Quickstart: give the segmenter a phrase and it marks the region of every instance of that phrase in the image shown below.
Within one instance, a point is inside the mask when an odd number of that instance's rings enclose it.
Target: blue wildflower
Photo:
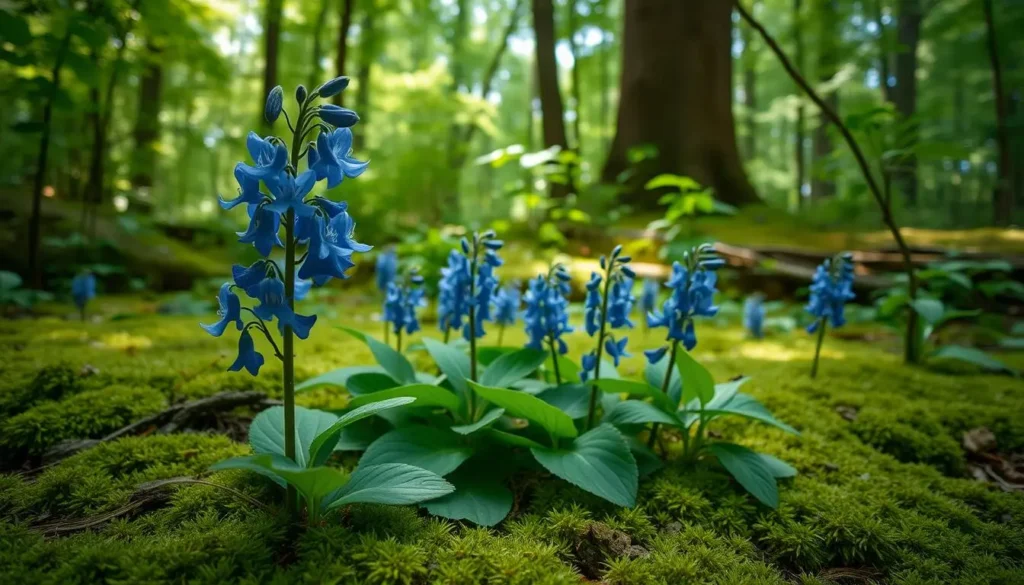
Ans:
[[[668,328],[667,339],[682,342],[687,350],[692,350],[697,344],[694,323],[694,317],[714,317],[717,313],[719,308],[712,303],[716,292],[717,275],[706,267],[717,265],[709,260],[703,263],[697,263],[693,269],[688,268],[677,262],[673,264],[672,275],[665,285],[672,290],[670,296],[663,302],[661,310],[650,311],[647,316],[648,327],[664,327]]]
[[[568,346],[562,338],[564,334],[570,333],[574,330],[570,325],[567,311],[569,303],[567,296],[570,290],[567,282],[563,280],[557,269],[546,277],[542,274],[530,281],[525,297],[525,310],[523,318],[528,339],[526,347],[539,350],[546,350],[545,343],[553,344],[560,355],[568,352]]]
[[[83,272],[78,274],[72,279],[71,286],[71,292],[74,303],[83,312],[88,302],[96,296],[96,277],[90,272]]]
[[[237,329],[242,330],[244,324],[241,318],[241,304],[238,296],[232,292],[230,283],[224,283],[221,287],[218,296],[219,309],[218,311],[219,321],[210,325],[206,325],[200,324],[202,328],[213,336],[218,337],[223,334],[228,324],[235,323]]]
[[[338,128],[330,132],[323,132],[318,135],[316,148],[310,147],[308,154],[308,164],[310,169],[314,171],[318,180],[327,179],[327,188],[333,188],[342,182],[344,178],[354,178],[362,174],[367,168],[369,163],[357,160],[351,157],[353,137],[352,131],[348,128]]]
[[[234,175],[239,186],[239,196],[232,200],[228,200],[218,197],[219,203],[222,209],[229,210],[240,204],[257,204],[261,202],[264,196],[260,189],[260,180],[252,177],[244,171],[244,163],[237,163],[234,169]]]
[[[425,306],[426,302],[422,285],[422,276],[418,280],[415,275],[410,280],[410,285],[402,286],[394,282],[389,283],[384,306],[384,320],[392,324],[395,335],[403,333],[411,334],[421,330],[417,314],[418,308]]]
[[[386,292],[390,283],[396,278],[398,270],[398,256],[393,248],[382,252],[377,256],[375,270],[376,285],[379,291]]]
[[[297,103],[301,106],[306,100],[308,96],[307,90],[305,86],[300,84],[296,87],[295,94],[295,98]]]
[[[625,327],[631,329],[634,325],[630,318],[635,299],[632,293],[634,281],[629,275],[622,278],[614,280],[609,293],[609,302],[607,319],[609,327],[616,329]],[[627,268],[622,265],[621,269]]]
[[[592,372],[596,369],[597,361],[597,357],[596,352],[592,351],[583,356],[581,360],[581,369],[579,375],[582,382],[587,382],[590,377]]]
[[[644,279],[642,286],[642,290],[640,298],[640,306],[644,315],[656,309],[658,296],[660,287],[659,283],[655,280],[651,279]]]
[[[586,285],[586,296],[584,304],[585,312],[584,327],[586,332],[589,336],[593,336],[600,330],[601,314],[601,296],[600,289],[602,281],[602,277],[596,272],[592,272],[591,277]]]
[[[626,352],[626,346],[628,342],[628,337],[623,337],[617,341],[610,335],[605,341],[605,350],[607,353],[613,360],[615,367],[618,367],[622,358],[631,356],[632,355]]]
[[[447,266],[441,269],[442,276],[438,284],[439,293],[438,306],[438,324],[442,331],[446,333],[452,329],[461,328],[469,313],[469,290],[470,270],[469,259],[458,251],[453,249],[449,253]]]
[[[328,98],[336,95],[347,88],[349,84],[349,78],[345,76],[339,76],[321,85],[319,89],[319,94],[321,97]]]
[[[347,128],[356,124],[359,120],[359,116],[352,110],[332,104],[323,104],[319,110],[319,117],[325,122],[333,126],[340,128]]]
[[[651,350],[646,350],[643,352],[647,360],[651,364],[655,364],[661,360],[665,355],[669,349],[668,346],[664,346]]]
[[[754,294],[747,298],[744,303],[743,314],[743,322],[745,327],[755,339],[760,339],[764,337],[763,327],[766,310],[763,303],[764,297],[759,294]]]
[[[272,124],[277,120],[281,113],[283,108],[283,88],[279,85],[273,88],[268,95],[265,104],[265,110],[264,114],[267,121]]]
[[[316,286],[321,286],[332,278],[347,279],[347,271],[355,265],[351,258],[354,252],[363,253],[373,248],[355,241],[354,236],[355,222],[346,211],[341,211],[327,222],[320,215],[316,216],[315,228],[309,236],[308,255],[298,270],[298,278],[311,279]]]
[[[839,256],[835,260],[827,259],[817,268],[810,287],[810,298],[805,310],[816,318],[807,329],[810,334],[816,332],[821,323],[827,319],[835,329],[842,326],[846,323],[844,311],[846,302],[856,297],[852,289],[854,278],[852,262],[847,257]]]
[[[494,317],[496,323],[503,326],[513,325],[516,321],[518,317],[521,301],[521,294],[518,286],[509,285],[500,289],[494,297],[495,312]]]
[[[297,217],[305,217],[312,216],[315,212],[315,208],[304,201],[305,197],[312,189],[316,181],[316,175],[312,170],[308,170],[294,178],[286,172],[282,172],[274,183],[268,186],[274,196],[273,201],[265,205],[266,209],[282,216],[290,210],[294,211]]]
[[[248,330],[246,328],[240,335],[238,343],[238,355],[235,361],[228,369],[230,371],[239,371],[244,368],[253,376],[258,375],[260,369],[264,362],[264,356],[255,350],[254,342]]]
[[[278,235],[280,224],[280,216],[272,211],[266,209],[264,205],[248,205],[248,211],[250,222],[245,232],[238,232],[240,243],[252,243],[261,256],[268,257],[274,246],[285,247]]]
[[[255,132],[249,132],[247,139],[247,148],[256,166],[252,166],[242,163],[236,164],[236,172],[241,174],[249,180],[263,181],[268,188],[272,188],[288,164],[288,151],[281,143],[259,137]]]

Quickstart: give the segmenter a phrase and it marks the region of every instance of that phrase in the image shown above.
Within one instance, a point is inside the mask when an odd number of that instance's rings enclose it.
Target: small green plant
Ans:
[[[19,275],[13,272],[7,271],[0,271],[0,307],[6,307],[10,306],[17,307],[21,309],[29,309],[38,302],[52,300],[53,296],[49,293],[44,291],[38,291],[22,288],[23,281]]]

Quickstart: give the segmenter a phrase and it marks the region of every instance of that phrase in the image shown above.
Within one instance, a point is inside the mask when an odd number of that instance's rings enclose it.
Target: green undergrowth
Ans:
[[[827,340],[817,381],[807,377],[814,341],[799,333],[750,342],[735,328],[703,327],[696,355],[720,381],[741,374],[754,377],[745,387],[781,419],[801,430],[799,438],[743,421],[726,421],[711,430],[726,438],[785,459],[800,471],[796,478],[782,482],[778,511],[761,507],[715,467],[685,467],[671,456],[680,450],[679,438],[667,435],[667,468],[641,481],[637,507],[620,510],[549,476],[516,477],[514,509],[508,520],[490,530],[433,518],[416,509],[355,506],[337,511],[292,541],[272,485],[242,470],[202,476],[268,504],[264,509],[226,490],[206,485],[174,486],[170,500],[65,537],[44,537],[32,527],[53,521],[72,521],[123,508],[140,482],[203,474],[212,461],[249,452],[246,446],[213,434],[129,437],[89,449],[31,476],[0,475],[0,583],[124,583],[551,584],[592,582],[665,585],[688,584],[1024,584],[1024,497],[969,478],[959,438],[977,426],[992,430],[1000,453],[1024,452],[1024,383],[1013,378],[969,373],[953,376],[902,366],[899,356],[863,342]],[[131,412],[118,411],[121,422],[172,402],[230,390],[258,389],[276,396],[281,370],[271,359],[259,379],[223,371],[233,359],[234,339],[206,337],[191,318],[143,316],[86,324],[56,319],[0,323],[0,440],[12,448],[35,451],[53,435],[99,432],[88,423],[122,396],[137,396]],[[299,380],[342,366],[371,362],[368,349],[326,323],[318,324],[310,340],[297,344]],[[623,376],[639,376],[643,349],[657,346],[658,336],[637,331],[630,338],[631,357],[619,369]],[[340,391],[321,389],[299,395],[301,405],[339,407],[347,400]],[[366,306],[346,321],[376,332]],[[571,336],[572,355],[578,356],[590,341],[580,333]],[[519,330],[505,332],[506,343],[522,343]],[[78,411],[77,427],[60,419]],[[351,469],[354,457],[337,462]]]

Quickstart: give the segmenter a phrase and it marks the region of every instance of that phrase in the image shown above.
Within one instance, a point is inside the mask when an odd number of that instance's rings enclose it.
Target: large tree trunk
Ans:
[[[740,205],[759,201],[739,159],[732,106],[731,2],[696,0],[632,0],[625,3],[624,49],[616,133],[603,172],[603,181],[611,183],[630,166],[628,155],[631,148],[653,144],[658,150],[658,156],[637,166],[630,188],[632,192],[631,201],[639,208],[656,209],[660,194],[643,190],[648,178],[661,173],[686,175],[713,189],[717,198],[728,203]]]
[[[264,110],[265,101],[270,92],[278,83],[278,59],[281,24],[284,0],[267,0],[264,27],[264,53],[265,61],[264,68],[263,91],[260,97],[259,108],[261,114]],[[260,118],[264,125],[269,125],[262,114]]]
[[[156,144],[160,137],[160,119],[163,71],[159,55],[162,50],[152,44],[147,47],[147,61],[141,76],[136,124],[133,132],[135,148],[133,156],[131,182],[134,187],[152,187],[156,166]]]
[[[901,0],[900,4],[897,33],[899,48],[895,58],[895,69],[896,85],[891,92],[893,102],[902,120],[908,121],[912,126],[910,142],[906,146],[913,147],[916,140],[916,122],[914,118],[916,114],[917,86],[917,52],[922,16],[919,0]],[[912,207],[916,206],[918,198],[917,169],[917,160],[915,155],[911,154],[899,160],[897,172],[893,173],[896,186],[903,195],[908,205]]]
[[[998,176],[993,195],[994,224],[1008,226],[1012,220],[1014,203],[1013,199],[1009,137],[1007,125],[1007,114],[1006,97],[1003,87],[1002,74],[993,11],[992,0],[983,0],[985,18],[987,33],[987,45],[991,64],[996,114],[996,138],[998,153]]]
[[[568,144],[564,119],[564,106],[558,82],[558,72],[555,54],[555,35],[554,12],[552,0],[532,0],[533,17],[536,40],[536,58],[540,100],[541,104],[544,146],[549,147],[557,145],[566,148]]]
[[[819,81],[826,82],[831,80],[838,70],[838,43],[840,26],[836,0],[820,0],[818,19],[820,23],[818,73]],[[825,198],[835,196],[836,187],[830,171],[822,168],[833,150],[832,140],[829,134],[829,123],[827,115],[819,114],[819,121],[813,136],[813,161],[812,196],[816,198]],[[834,89],[825,96],[826,103],[836,112],[839,108],[838,89]]]
[[[743,47],[743,51],[741,59],[742,67],[742,78],[745,112],[744,117],[745,121],[744,154],[748,162],[757,157],[756,148],[757,130],[756,115],[757,109],[756,84],[757,80],[756,65],[757,56],[753,49],[753,35],[748,27],[741,26],[740,31]]]
[[[336,65],[336,76],[342,76],[347,75],[348,37],[352,22],[354,5],[354,0],[340,0],[339,5],[340,10],[339,27],[337,42]],[[340,106],[343,105],[343,98],[344,92],[339,92],[334,98],[334,103]]]
[[[802,95],[797,105],[796,111],[795,144],[794,148],[795,162],[795,169],[796,207],[802,206],[804,181],[806,176],[805,138],[805,109],[803,104]],[[802,8],[802,0],[793,0],[793,19],[795,52],[794,57],[797,68],[803,71],[805,65],[803,35]]]

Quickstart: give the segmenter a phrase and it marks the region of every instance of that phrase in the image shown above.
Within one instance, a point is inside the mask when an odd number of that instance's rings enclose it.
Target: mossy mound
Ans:
[[[641,482],[637,507],[620,510],[551,477],[517,477],[513,514],[494,529],[481,529],[428,516],[418,509],[355,506],[330,514],[321,526],[293,532],[284,520],[278,490],[268,482],[244,471],[218,472],[205,478],[242,494],[207,485],[180,485],[163,505],[132,511],[66,536],[43,535],[38,527],[122,510],[142,482],[202,474],[214,460],[247,452],[247,447],[215,434],[127,437],[83,451],[32,477],[0,476],[0,583],[120,583],[557,584],[601,581],[610,584],[882,584],[1024,584],[1024,497],[969,478],[960,442],[963,432],[982,426],[994,432],[1000,453],[1024,450],[1024,382],[1011,378],[973,373],[951,376],[901,365],[899,356],[864,343],[828,339],[818,380],[807,376],[814,341],[800,334],[749,342],[737,328],[702,327],[696,355],[720,381],[742,373],[754,378],[745,388],[803,434],[797,438],[749,421],[727,421],[711,429],[722,436],[785,459],[800,470],[797,478],[782,483],[780,509],[764,509],[715,468],[685,466],[672,457],[680,445],[670,435],[667,468]],[[3,324],[0,333],[0,404],[4,441],[27,447],[22,430],[9,437],[6,429],[34,428],[62,436],[98,432],[88,425],[65,428],[57,413],[104,408],[129,393],[138,411],[118,411],[122,422],[173,401],[210,395],[225,389],[256,389],[276,395],[281,369],[270,360],[259,378],[223,372],[233,358],[235,339],[206,337],[192,318],[142,316],[87,324],[54,319]],[[300,380],[345,365],[370,362],[369,350],[325,321],[298,347]],[[638,376],[643,364],[640,350],[658,345],[661,336],[637,331],[631,337],[632,357],[618,369],[623,376]],[[321,389],[300,395],[301,405],[338,406],[347,400],[339,390]],[[572,355],[579,355],[592,342],[579,332],[570,338]],[[520,331],[506,331],[506,344],[522,343]],[[366,316],[374,309],[357,305],[351,313]],[[365,316],[357,325],[377,329]]]

